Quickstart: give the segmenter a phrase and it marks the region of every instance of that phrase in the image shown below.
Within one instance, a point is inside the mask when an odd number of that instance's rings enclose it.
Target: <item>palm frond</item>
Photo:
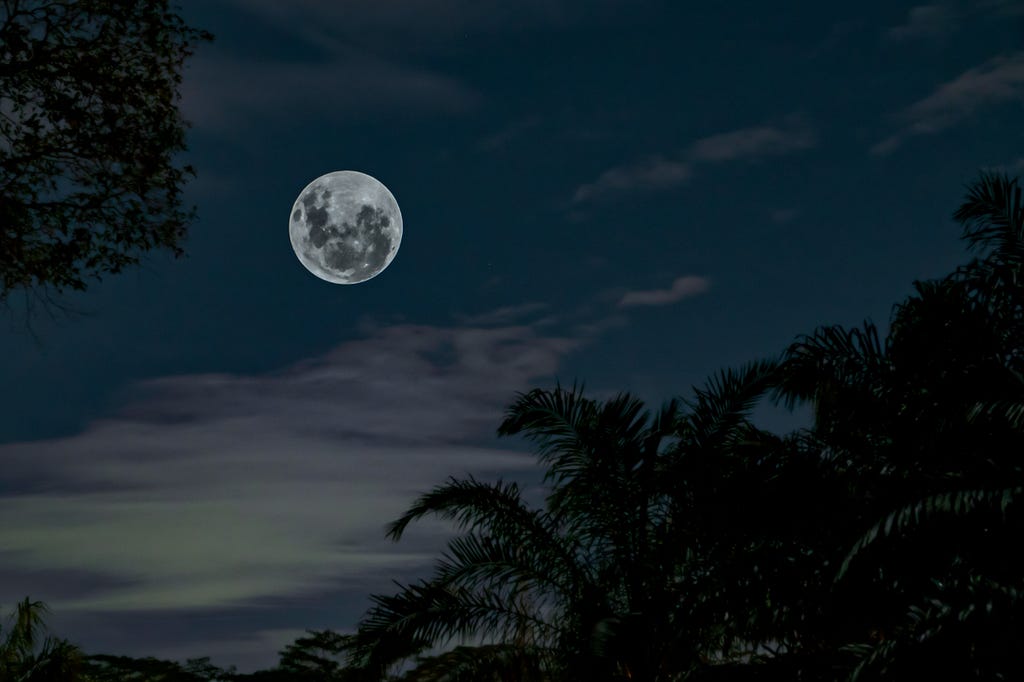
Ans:
[[[514,639],[523,633],[533,631],[540,640],[553,639],[558,633],[557,628],[521,604],[505,599],[499,594],[452,588],[434,581],[422,581],[417,584],[402,586],[398,594],[390,596],[372,595],[371,599],[374,604],[359,623],[357,631],[346,648],[350,664],[362,670],[382,670],[427,648],[456,639],[476,636],[500,640]]]
[[[558,386],[553,390],[536,389],[525,394],[520,394],[506,412],[506,417],[498,429],[498,436],[522,435],[535,444],[540,461],[549,468],[544,479],[558,484],[578,476],[602,460],[614,455],[618,462],[624,457],[638,458],[641,447],[637,440],[644,431],[649,417],[641,401],[628,393],[622,393],[602,403],[583,396],[583,386],[567,389]]]
[[[537,523],[536,514],[527,508],[521,496],[519,488],[515,482],[505,483],[500,480],[494,483],[481,482],[469,475],[464,481],[451,476],[446,482],[418,498],[404,514],[388,526],[387,536],[393,540],[399,540],[409,524],[426,516],[433,515],[446,520],[453,520],[461,530],[471,530],[485,525],[490,529],[520,526],[524,522],[531,526]]]
[[[574,386],[570,389],[564,389],[558,384],[554,390],[534,389],[526,393],[519,393],[513,403],[507,408],[505,418],[496,430],[499,436],[523,435],[536,444],[539,454],[543,457],[585,449],[587,445],[584,439],[593,426],[597,416],[598,403],[584,396],[584,385]]]
[[[972,299],[970,289],[964,286],[962,281],[954,277],[948,277],[937,280],[914,280],[912,284],[915,294],[892,306],[890,336],[900,336],[905,331],[914,331],[920,328],[922,321],[938,320],[937,324],[943,324],[954,315],[962,316],[966,313],[983,314],[976,301]]]
[[[1007,391],[1018,399],[1010,399],[983,401],[975,402],[968,411],[967,416],[968,421],[977,421],[983,414],[1008,423],[1013,429],[1024,429],[1024,375],[1011,368],[1007,368],[1007,383],[1010,387]]]
[[[758,401],[780,378],[778,362],[771,360],[758,360],[733,368],[721,370],[707,379],[704,388],[694,388],[696,401],[683,400],[691,411],[682,419],[686,422],[682,430],[689,444],[701,448],[722,444],[734,433],[734,429],[745,421]]]
[[[645,457],[653,458],[664,439],[679,435],[679,419],[681,408],[684,404],[679,398],[674,398],[665,402],[651,421],[644,442],[644,449]]]
[[[848,678],[848,682],[860,682],[869,671],[883,677],[888,670],[888,664],[905,644],[903,640],[890,639],[877,644],[859,643],[851,644],[841,647],[840,651],[854,655],[856,663]]]
[[[1017,401],[1003,400],[1004,401],[978,402],[971,407],[967,415],[967,419],[973,421],[977,419],[983,414],[1005,421],[1014,429],[1024,429],[1024,402]]]
[[[562,586],[578,585],[589,580],[590,576],[577,560],[578,546],[572,537],[556,533],[557,522],[547,513],[527,507],[516,484],[499,481],[493,484],[481,482],[470,476],[465,480],[453,478],[417,499],[407,512],[388,526],[387,536],[397,541],[411,522],[429,515],[455,521],[461,530],[470,531],[481,530],[504,546],[515,547],[530,557],[534,567],[544,566],[549,580]]]
[[[779,380],[772,388],[772,399],[777,404],[782,402],[788,410],[800,402],[820,401],[836,391],[851,386],[869,387],[875,384],[880,373],[888,368],[886,350],[880,340],[876,326],[867,319],[860,328],[845,329],[840,326],[823,326],[810,335],[801,335],[785,352],[779,370]]]
[[[908,673],[914,675],[921,674],[921,665],[925,664],[935,671],[943,670],[949,672],[966,664],[974,671],[973,679],[1006,679],[1003,674],[992,675],[982,671],[992,662],[990,643],[993,635],[1006,635],[1005,643],[997,644],[995,648],[1013,656],[1016,643],[1013,622],[1019,618],[1024,592],[1015,585],[1004,584],[978,574],[967,574],[932,580],[932,590],[907,608],[905,620],[878,643],[855,643],[840,648],[855,655],[856,664],[849,679],[854,682],[871,673],[870,679],[887,679],[887,673],[895,679],[905,679]]]
[[[941,516],[964,516],[979,508],[986,507],[990,508],[997,507],[1004,516],[1010,506],[1024,491],[1023,486],[991,490],[961,490],[940,493],[926,497],[914,503],[905,505],[893,511],[871,527],[853,546],[843,561],[835,578],[837,582],[845,576],[852,561],[866,549],[882,538],[907,531]]]
[[[45,617],[49,610],[43,601],[32,601],[27,597],[18,603],[10,619],[10,624],[4,640],[0,645],[0,650],[10,655],[29,655],[33,653],[44,635],[46,629],[45,622]]]
[[[1000,329],[988,298],[979,296],[974,284],[968,279],[951,276],[940,280],[914,281],[916,294],[894,306],[889,340],[892,359],[899,366],[907,364],[921,368],[925,374],[940,373],[952,364],[967,365],[985,356],[997,357],[1007,342],[1016,343],[1015,339],[1000,339]]]
[[[37,653],[29,656],[21,661],[20,670],[16,678],[20,682],[30,682],[34,680],[58,680],[62,682],[72,682],[78,679],[83,660],[83,655],[80,648],[66,640],[50,637],[46,637]]]
[[[547,466],[545,481],[552,484],[546,502],[548,513],[561,524],[561,535],[574,540],[574,551],[582,563],[597,570],[636,554],[639,538],[629,532],[648,512],[655,460],[662,440],[674,431],[678,404],[671,400],[658,414],[656,427],[650,427],[651,416],[641,401],[626,392],[602,402],[583,397],[581,388],[566,390],[558,387],[552,391],[535,390],[519,397],[499,430],[500,435],[522,434],[537,445],[540,458]]]
[[[565,574],[564,570],[525,545],[498,541],[492,537],[470,533],[451,539],[436,568],[434,581],[449,587],[459,589],[482,589],[506,593],[511,599],[523,593],[532,592],[539,598],[544,592],[557,591],[567,598],[572,599],[577,587],[572,580],[575,576]]]
[[[1021,196],[1021,189],[1018,185],[1018,178],[1010,179],[1006,174],[982,172],[980,179],[967,187],[968,191],[965,201],[955,212],[953,218],[963,225],[962,239],[967,241],[969,249],[979,251],[994,247],[997,253],[1006,259],[1011,257],[1020,260],[1024,253],[1024,205]]]

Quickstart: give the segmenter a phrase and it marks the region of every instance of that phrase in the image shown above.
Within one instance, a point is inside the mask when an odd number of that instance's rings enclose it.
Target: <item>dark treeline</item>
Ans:
[[[687,396],[650,409],[630,394],[596,402],[577,387],[530,391],[514,400],[497,432],[530,440],[547,472],[545,506],[530,508],[514,482],[451,478],[418,499],[388,530],[397,541],[410,524],[428,515],[449,519],[460,529],[428,578],[377,596],[352,635],[313,631],[283,650],[277,668],[246,675],[216,668],[205,658],[181,663],[85,654],[63,640],[43,639],[37,608],[26,600],[0,638],[2,679],[207,680],[608,681],[1024,680],[1024,554],[1015,551],[1022,532],[1024,425],[1024,209],[1017,179],[982,173],[955,214],[972,260],[942,279],[914,282],[914,294],[893,307],[889,332],[883,339],[870,320],[855,328],[828,326],[798,337],[780,356],[721,371]],[[813,406],[813,426],[780,436],[754,426],[749,413],[763,398],[790,408],[802,403]]]

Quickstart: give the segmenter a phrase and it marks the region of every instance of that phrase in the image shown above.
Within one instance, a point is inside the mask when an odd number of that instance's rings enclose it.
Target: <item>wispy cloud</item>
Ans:
[[[533,302],[502,307],[480,314],[457,317],[461,325],[480,326],[503,325],[518,323],[547,309],[549,304],[538,302]]]
[[[677,278],[668,289],[647,290],[626,292],[620,299],[618,305],[621,308],[639,306],[658,306],[671,304],[681,300],[699,295],[706,292],[710,287],[710,281],[703,277],[690,275]]]
[[[894,43],[925,40],[943,40],[979,21],[997,21],[1024,15],[1024,4],[1018,0],[938,0],[912,7],[908,10],[905,20],[900,24],[886,27],[882,32],[883,39]]]
[[[229,55],[200,56],[189,72],[182,89],[182,108],[185,116],[199,128],[226,131],[238,129],[241,121],[258,122],[276,117],[302,117],[312,113],[330,112],[334,117],[349,118],[385,112],[412,111],[422,113],[455,114],[471,110],[480,99],[473,90],[450,76],[397,62],[355,55],[330,57],[318,62],[278,62],[254,64],[251,60]]]
[[[674,159],[659,156],[611,168],[605,171],[594,181],[581,185],[575,190],[571,202],[577,205],[605,198],[610,198],[642,191],[664,190],[678,187],[691,179],[700,164],[720,163],[744,160],[752,160],[770,156],[782,155],[814,147],[817,141],[815,133],[795,119],[787,126],[761,125],[726,132],[695,140],[688,150]]]
[[[905,22],[899,25],[890,27],[885,30],[884,34],[887,39],[898,42],[908,40],[941,38],[955,31],[958,24],[958,14],[954,6],[947,2],[942,2],[912,7],[908,12]]]
[[[899,117],[905,124],[901,130],[871,147],[870,152],[876,155],[884,155],[892,152],[913,136],[934,134],[947,129],[983,109],[1009,101],[1024,99],[1024,52],[1017,52],[1012,55],[997,57],[980,66],[968,70],[952,80],[941,85],[931,94],[916,102],[900,113]]]
[[[689,154],[690,158],[696,161],[713,162],[722,162],[769,156],[782,155],[811,148],[816,144],[816,135],[806,128],[796,127],[787,129],[768,125],[761,125],[737,130],[715,135],[698,140],[692,145]]]
[[[612,168],[604,172],[593,182],[582,185],[576,189],[573,198],[574,203],[586,202],[599,197],[641,190],[661,190],[678,186],[688,180],[693,175],[689,164],[660,158],[645,160],[628,165]]]
[[[484,152],[492,152],[509,146],[512,141],[524,136],[541,125],[542,119],[538,116],[533,115],[516,120],[500,129],[480,139],[476,146],[477,151]]]
[[[274,0],[227,0],[241,9],[257,13],[275,22],[291,26],[308,34],[367,41],[379,45],[394,39],[394,48],[406,51],[434,47],[455,35],[462,35],[468,32],[507,32],[539,27],[543,28],[575,26],[610,20],[630,11],[637,12],[639,3],[623,0],[521,0],[513,5],[501,0],[393,0],[383,3],[378,0],[350,0],[340,3],[335,0],[293,0],[285,4]],[[413,33],[420,39],[414,42],[407,40]]]
[[[378,328],[366,338],[348,342],[326,354],[266,375],[201,374],[156,378],[133,386],[124,408],[67,438],[0,445],[4,468],[0,497],[0,541],[5,571],[84,573],[93,577],[74,593],[34,594],[60,612],[210,609],[252,604],[255,600],[362,586],[401,569],[428,564],[434,557],[414,542],[393,546],[383,538],[383,524],[400,514],[416,495],[453,475],[535,472],[533,456],[499,448],[492,435],[513,395],[556,373],[562,359],[587,339],[543,333],[530,323],[445,327],[403,324]],[[23,597],[6,584],[0,590],[0,604]]]
[[[1021,157],[1007,162],[990,165],[984,168],[988,171],[1004,173],[1012,175],[1017,174],[1024,170],[1024,157]]]

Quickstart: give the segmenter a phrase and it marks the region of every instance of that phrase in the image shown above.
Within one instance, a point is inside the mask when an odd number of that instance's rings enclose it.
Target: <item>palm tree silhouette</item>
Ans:
[[[473,635],[483,642],[419,659],[412,679],[543,680],[673,680],[705,661],[731,653],[722,628],[694,617],[713,608],[700,595],[701,578],[687,571],[696,561],[704,520],[691,513],[699,482],[680,479],[700,461],[737,446],[756,433],[746,416],[768,387],[776,365],[762,360],[712,378],[693,404],[671,399],[652,415],[637,398],[625,393],[603,402],[584,397],[583,388],[536,390],[518,396],[498,430],[500,436],[522,435],[534,444],[541,462],[547,467],[545,508],[529,508],[516,484],[453,478],[423,496],[388,529],[397,541],[410,523],[430,514],[455,521],[463,534],[452,540],[430,579],[404,586],[393,596],[376,595],[350,646],[350,664],[381,677],[399,661]]]
[[[847,517],[859,530],[838,567],[834,598],[846,597],[844,619],[870,632],[845,648],[860,659],[852,678],[877,674],[991,679],[994,674],[1022,675],[1021,663],[1007,656],[1023,633],[1024,564],[1008,559],[1004,550],[1023,529],[1016,505],[1024,486],[1020,455],[1024,448],[1024,313],[1024,246],[1024,207],[1017,181],[997,174],[982,174],[954,216],[963,226],[962,238],[983,254],[940,281],[914,282],[915,294],[894,307],[890,333],[883,343],[869,321],[860,330],[826,326],[790,345],[782,364],[776,398],[789,404],[811,400],[815,409],[814,433],[829,458],[840,464],[859,493],[858,511]]]
[[[513,402],[498,433],[530,439],[547,471],[543,509],[527,506],[517,484],[453,478],[418,499],[388,530],[397,541],[411,523],[429,514],[454,521],[459,529],[431,577],[374,600],[346,648],[350,664],[373,679],[382,679],[402,661],[415,662],[406,680],[727,680],[958,677],[968,679],[1023,678],[1024,666],[1015,654],[1024,631],[1024,564],[1008,551],[1024,527],[1019,501],[1024,491],[1024,274],[1024,207],[1016,180],[984,173],[955,214],[969,247],[981,254],[945,279],[914,283],[914,294],[893,308],[889,334],[883,339],[870,320],[853,329],[827,325],[793,342],[778,363],[765,360],[715,374],[691,400],[671,400],[654,415],[628,393],[603,402],[587,399],[580,388],[530,391]],[[814,426],[780,437],[753,426],[748,413],[765,392],[790,407],[808,401],[814,407]]]
[[[72,682],[79,679],[82,659],[81,651],[75,646],[64,640],[47,635],[44,619],[47,609],[43,602],[33,601],[26,597],[23,601],[19,602],[10,617],[6,628],[0,628],[0,680],[15,682],[45,681],[50,682]]]

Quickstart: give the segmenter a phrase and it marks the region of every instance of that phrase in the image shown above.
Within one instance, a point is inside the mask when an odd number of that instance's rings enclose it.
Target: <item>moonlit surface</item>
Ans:
[[[304,188],[292,208],[289,226],[291,244],[299,260],[311,273],[326,281],[341,284],[355,284],[369,280],[385,269],[393,260],[400,246],[403,230],[401,214],[397,202],[389,190],[373,177],[356,171],[336,171],[319,177]]]

